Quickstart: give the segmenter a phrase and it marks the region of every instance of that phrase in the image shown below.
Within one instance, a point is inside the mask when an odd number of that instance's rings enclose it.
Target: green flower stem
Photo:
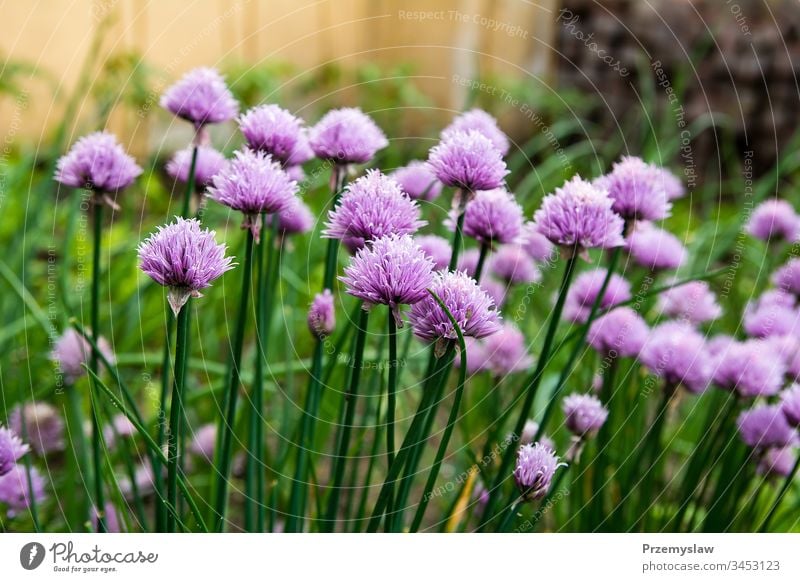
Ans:
[[[397,381],[397,324],[394,315],[389,307],[388,326],[389,350],[389,362],[387,396],[386,429],[387,459],[387,471],[393,462],[395,454],[395,419],[396,403]],[[393,487],[390,490],[390,501],[393,494]]]
[[[198,154],[198,147],[197,143],[193,143],[192,155],[183,203],[181,217],[188,218],[190,214],[191,200],[195,187],[195,182],[196,166]]]
[[[323,289],[328,289],[333,291],[333,285],[337,270],[338,252],[340,241],[331,237],[328,241],[323,280]],[[346,168],[340,165],[335,165],[333,172],[334,191],[331,208],[335,208],[338,204],[344,186],[344,182],[346,178]]]
[[[70,441],[74,454],[74,462],[70,462],[71,470],[71,483],[79,483],[81,474],[89,465],[87,446],[84,430],[84,415],[81,400],[81,393],[76,386],[65,386],[68,398],[67,413]],[[75,495],[70,498],[72,510],[70,517],[70,527],[77,531],[82,530],[86,517],[90,512],[84,495]]]
[[[458,264],[458,260],[463,234],[463,227],[465,216],[465,212],[467,201],[467,192],[462,190],[457,193],[459,206],[458,211],[458,215],[452,243],[451,257],[448,270],[452,271],[456,270]]]
[[[105,505],[102,475],[102,430],[100,424],[99,413],[94,401],[94,392],[97,386],[92,382],[92,394],[90,395],[92,427],[92,457],[94,488],[94,498],[93,502],[97,513],[97,531],[102,533],[106,531],[103,509]],[[99,199],[94,206],[94,223],[93,236],[94,240],[91,297],[91,313],[90,318],[91,332],[93,340],[97,344],[100,336],[99,331],[99,304],[100,290],[102,227],[102,214],[103,205]],[[99,366],[97,346],[91,351],[90,364],[90,369],[97,377]]]
[[[758,530],[761,533],[767,532],[771,521],[775,516],[786,494],[791,487],[797,474],[800,469],[800,456],[799,456],[792,468],[791,472],[787,475],[779,492],[772,504],[768,513],[761,524]]]
[[[377,421],[373,436],[367,469],[364,476],[359,503],[357,508],[356,517],[352,524],[353,529],[353,533],[358,532],[365,517],[366,507],[371,487],[371,480],[382,437],[383,426]],[[382,405],[382,393],[379,393],[376,409],[376,419],[378,419]]]
[[[228,381],[227,390],[224,396],[224,414],[220,421],[219,434],[217,441],[215,464],[217,477],[215,489],[212,527],[214,532],[223,532],[228,501],[228,490],[232,453],[233,436],[239,388],[241,383],[241,361],[251,285],[253,260],[254,240],[252,231],[248,228],[247,235],[245,259],[243,265],[241,294],[228,371]]]
[[[346,463],[357,402],[358,391],[369,317],[369,311],[362,310],[359,320],[355,342],[354,354],[349,385],[344,397],[344,403],[345,411],[343,421],[340,426],[337,441],[337,452],[334,458],[332,471],[333,477],[325,519],[322,528],[326,531],[333,531],[335,527],[342,485],[344,479]]]
[[[487,243],[482,243],[480,247],[478,262],[477,261],[474,279],[479,282],[490,250],[490,245]]]
[[[527,384],[525,398],[512,435],[521,435],[531,410],[547,364],[549,359],[557,327],[560,321],[567,293],[572,282],[577,259],[577,252],[573,252],[567,261],[555,306],[552,312],[539,358],[536,367]],[[484,531],[489,522],[495,517],[493,511],[499,497],[502,493],[502,485],[509,476],[516,454],[516,447],[509,446],[503,455],[500,468],[489,491],[489,498],[483,514],[484,520],[478,531]]]
[[[467,352],[463,335],[457,322],[444,303],[436,294],[429,290],[429,292],[445,312],[457,335],[460,349],[461,359],[459,370],[459,378],[447,424],[438,449],[425,486],[423,490],[423,496],[418,506],[411,528],[412,533],[418,531],[426,509],[429,502],[448,446],[459,414],[466,379],[467,367]],[[443,385],[446,381],[447,375],[445,372]]]
[[[605,471],[610,445],[613,436],[615,413],[615,403],[617,395],[615,387],[616,374],[619,366],[619,359],[615,356],[611,361],[603,377],[603,382],[599,398],[605,403],[609,412],[605,422],[599,432],[596,440],[597,452],[594,459],[592,481],[592,490],[594,497],[590,511],[593,523],[600,523],[604,514],[604,502],[603,491],[605,483]]]
[[[434,382],[440,377],[441,370],[447,366],[447,362],[451,362],[455,353],[455,344],[451,342],[442,358],[433,358],[433,374],[428,376],[428,381],[423,387],[420,402],[398,453],[384,481],[367,527],[367,532],[376,532],[387,509],[388,501],[389,484],[395,482],[404,466],[412,448],[420,442],[420,434],[428,414],[436,399],[437,390],[433,386]]]
[[[183,403],[182,398],[185,388],[186,358],[187,360],[186,345],[190,318],[191,298],[182,308],[179,313],[177,319],[173,381],[173,386],[170,401],[169,435],[167,442],[168,453],[167,500],[171,507],[177,507],[177,485],[179,469],[179,462],[182,452],[179,445],[183,426]],[[167,532],[174,532],[176,524],[176,515],[167,515]]]

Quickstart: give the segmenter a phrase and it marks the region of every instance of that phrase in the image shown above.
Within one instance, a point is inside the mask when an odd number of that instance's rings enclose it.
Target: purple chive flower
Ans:
[[[671,204],[668,199],[663,178],[663,170],[655,165],[648,164],[639,158],[630,156],[624,156],[621,161],[614,164],[611,172],[597,179],[595,185],[607,191],[609,196],[613,201],[613,210],[628,221],[639,220],[658,221],[668,216],[671,208]]]
[[[789,446],[778,448],[770,448],[766,450],[759,461],[757,468],[757,473],[764,476],[787,477],[791,472],[795,464],[797,455],[793,446]]]
[[[26,468],[20,465],[14,465],[10,471],[0,477],[0,503],[7,505],[7,514],[10,518],[28,509],[32,497],[38,503],[45,499],[45,480],[35,467],[30,467],[30,481],[31,487],[29,487],[28,472]]]
[[[763,339],[772,350],[781,357],[786,367],[786,376],[791,381],[797,381],[800,377],[800,339],[793,335],[786,335],[782,336],[771,336]]]
[[[737,341],[731,336],[722,334],[713,337],[706,342],[707,353],[711,356],[717,357],[724,352],[731,344]]]
[[[315,155],[309,143],[308,130],[304,128],[301,130],[294,148],[285,163],[289,167],[298,167],[315,158]]]
[[[209,145],[199,145],[195,167],[195,191],[202,192],[211,185],[213,177],[225,167],[227,161],[224,155]],[[175,153],[173,157],[166,166],[167,173],[173,178],[185,184],[188,180],[193,153],[193,147],[189,147]]]
[[[64,423],[56,408],[44,402],[30,402],[22,406],[15,407],[9,415],[8,422],[9,428],[18,435],[25,434],[32,450],[38,455],[42,456],[52,452],[64,450]]]
[[[491,190],[502,186],[504,178],[509,172],[499,150],[497,150],[490,140],[474,130],[466,132],[456,131],[430,150],[428,161],[436,176],[443,184],[473,192],[481,190]]]
[[[426,290],[433,282],[433,263],[425,254],[409,235],[390,235],[374,241],[371,247],[362,248],[351,260],[351,264],[344,270],[345,276],[339,278],[347,287],[347,293],[364,301],[366,308],[376,304],[388,305],[399,327],[403,327],[399,309],[401,305],[413,305],[429,296]]]
[[[458,262],[457,269],[466,272],[469,276],[474,278],[476,271],[480,253],[478,249],[473,248],[465,251],[460,255]]]
[[[73,328],[67,328],[56,342],[50,357],[58,366],[67,384],[72,384],[87,373],[83,366],[88,362],[92,351],[89,342]],[[99,350],[112,366],[115,362],[115,357],[108,342],[104,337],[100,337],[97,342]]]
[[[746,229],[751,236],[764,241],[783,241],[792,242],[797,240],[800,233],[800,219],[791,204],[784,200],[772,199],[764,202],[755,208],[747,224]]]
[[[315,221],[315,216],[308,207],[299,197],[295,196],[291,200],[290,204],[278,213],[278,229],[283,236],[291,234],[300,234],[310,231]]]
[[[474,374],[489,370],[486,349],[482,341],[469,337],[465,337],[466,354],[467,364],[467,373]],[[457,367],[461,366],[464,359],[464,353],[460,353],[457,357],[454,363]]]
[[[15,432],[9,428],[0,425],[0,476],[4,475],[11,471],[16,462],[29,451],[30,447],[22,442]]]
[[[783,291],[777,290],[765,291],[757,300],[748,303],[744,313],[743,322],[744,329],[749,336],[760,338],[784,336],[791,333],[796,335],[800,328],[800,312],[796,309],[794,297]]]
[[[692,281],[664,291],[660,296],[658,303],[662,313],[672,318],[682,319],[694,324],[702,323],[716,319],[722,314],[722,310],[716,300],[715,294],[711,291],[707,282],[703,281]]]
[[[671,387],[682,385],[694,393],[700,393],[707,388],[713,372],[706,349],[703,336],[687,323],[670,321],[653,328],[647,341],[640,352],[639,358],[652,374],[663,379]]]
[[[432,200],[438,197],[441,193],[443,187],[427,163],[419,161],[412,161],[407,166],[399,168],[390,175],[400,186],[403,191],[412,199],[417,200]]]
[[[420,209],[416,202],[409,198],[395,181],[377,170],[369,170],[365,175],[349,184],[338,205],[329,212],[323,237],[339,239],[353,252],[364,247],[370,241],[393,234],[401,235],[414,233],[427,222],[420,219]]]
[[[577,323],[585,323],[588,319],[593,305],[599,294],[607,274],[605,269],[599,268],[579,274],[569,290],[565,301],[564,314],[565,319]],[[630,283],[622,277],[616,274],[612,274],[604,294],[599,304],[598,311],[607,309],[613,306],[631,299]]]
[[[291,157],[299,141],[303,123],[300,119],[281,107],[273,104],[256,106],[249,110],[239,118],[239,127],[249,147],[254,150],[263,152],[270,155],[283,164]]]
[[[138,493],[142,496],[152,494],[155,490],[155,478],[150,462],[137,466],[134,472],[134,477]],[[128,500],[132,499],[134,490],[132,483],[128,477],[119,478],[119,484],[120,490],[124,497]]]
[[[443,270],[448,268],[452,250],[449,241],[442,237],[435,235],[423,235],[415,238],[417,243],[423,251],[434,263],[436,270]]]
[[[522,229],[523,221],[523,209],[516,201],[511,193],[503,188],[475,192],[474,196],[466,207],[465,211],[463,231],[464,235],[473,238],[482,244],[490,245],[511,243],[517,239]],[[455,230],[458,210],[454,208],[446,222],[449,230]]]
[[[55,180],[67,186],[78,188],[85,188],[103,196],[106,203],[112,206],[116,205],[107,195],[127,188],[143,172],[132,157],[127,154],[117,140],[115,136],[107,132],[96,132],[79,139],[66,154],[58,160]]]
[[[545,261],[553,260],[557,257],[557,253],[554,244],[538,230],[536,224],[532,222],[528,222],[523,227],[520,236],[519,244],[521,245],[533,260],[542,262]]]
[[[122,531],[119,518],[115,506],[110,502],[106,502],[103,516],[104,524],[107,533],[121,533]],[[96,507],[92,507],[91,517],[92,527],[96,530],[98,522],[98,512]]]
[[[479,286],[492,298],[495,304],[495,308],[499,310],[505,303],[507,295],[507,287],[502,283],[489,277],[483,278]]]
[[[307,321],[309,329],[314,336],[318,339],[323,339],[331,335],[335,328],[335,308],[333,295],[327,288],[322,292],[317,294],[314,298],[308,312]]]
[[[531,257],[520,245],[514,244],[508,244],[500,247],[490,258],[488,267],[492,274],[509,284],[526,283],[538,282],[541,278],[541,273]]]
[[[779,405],[760,405],[742,412],[738,418],[737,423],[740,436],[745,444],[751,447],[763,449],[773,447],[783,447],[795,444],[797,440],[797,433],[788,423]]]
[[[782,387],[786,368],[784,359],[763,340],[751,340],[744,342],[731,342],[727,348],[717,355],[714,364],[713,381],[721,388],[727,390],[736,390],[740,396],[745,397],[771,396],[778,393]]]
[[[792,258],[783,266],[774,273],[772,277],[773,283],[781,290],[785,292],[790,293],[796,297],[800,295],[800,258]]]
[[[639,314],[629,307],[621,307],[613,310],[595,320],[590,327],[587,339],[588,343],[602,355],[614,357],[633,357],[637,356],[647,340],[649,332],[648,326]]]
[[[510,146],[508,138],[502,130],[498,126],[497,121],[493,116],[482,110],[476,108],[461,114],[455,118],[448,127],[444,129],[441,135],[442,140],[446,140],[457,132],[466,132],[473,130],[479,133],[488,139],[497,150],[504,156],[508,153]]]
[[[800,385],[795,384],[781,393],[781,409],[788,423],[794,427],[800,427]]]
[[[610,248],[620,246],[624,243],[623,235],[624,221],[612,209],[613,202],[604,191],[576,176],[551,194],[544,197],[540,208],[534,213],[534,222],[538,231],[555,244],[571,248]]]
[[[482,341],[486,362],[486,366],[494,374],[500,377],[527,369],[532,365],[533,360],[529,353],[524,335],[514,324],[505,322],[497,332],[487,337]]]
[[[668,200],[673,200],[681,198],[686,195],[686,190],[680,179],[669,170],[665,168],[658,168],[658,175],[661,183],[661,187],[665,192]]]
[[[550,449],[539,443],[532,445],[528,444],[521,446],[518,452],[517,463],[513,473],[517,486],[528,499],[539,499],[545,496],[550,486],[555,473],[558,468],[567,464],[559,463],[559,457]]]
[[[669,232],[649,223],[638,223],[626,242],[626,248],[630,255],[636,263],[652,271],[673,270],[681,266],[686,260],[687,252],[680,240]]]
[[[430,288],[444,303],[458,324],[463,335],[479,339],[495,333],[500,329],[499,316],[494,307],[494,301],[474,280],[461,270],[456,272],[435,272]],[[422,300],[412,305],[409,317],[416,336],[428,342],[457,341],[457,335],[455,329],[444,311],[433,297],[427,294]]]
[[[195,433],[189,448],[190,452],[195,455],[211,462],[213,461],[217,435],[217,427],[216,423],[209,423],[200,427]]]
[[[525,423],[520,438],[520,446],[527,445],[534,445],[534,440],[539,430],[539,423],[532,419],[528,419]],[[556,450],[555,443],[548,437],[541,434],[539,442],[545,448],[554,453]]]
[[[109,448],[114,446],[118,435],[121,439],[132,437],[138,432],[133,424],[125,414],[117,414],[112,419],[112,423],[103,427],[103,436],[106,444]]]
[[[210,286],[212,282],[225,272],[233,268],[232,257],[225,257],[226,245],[215,243],[215,231],[201,230],[198,219],[184,219],[176,216],[176,221],[166,226],[158,227],[158,230],[139,245],[138,250],[140,268],[156,282],[169,288],[168,299],[171,307],[176,315],[190,297],[201,297],[200,291]]]
[[[277,213],[290,206],[297,192],[297,185],[281,167],[279,163],[275,161],[267,154],[247,149],[235,153],[235,157],[213,180],[213,186],[209,188],[209,196],[220,203],[244,214],[242,228],[249,228],[255,238],[259,238],[261,213]]]
[[[197,68],[188,72],[179,80],[167,89],[161,98],[160,105],[175,115],[192,123],[199,129],[207,124],[219,123],[234,119],[239,111],[239,106],[219,72],[211,68]]]
[[[378,150],[385,148],[389,143],[382,131],[371,118],[366,115],[358,108],[342,108],[333,110],[325,114],[319,122],[309,130],[309,145],[318,158],[331,160],[338,164],[361,164],[370,161]]]
[[[562,409],[565,415],[565,423],[568,430],[580,438],[590,437],[597,433],[608,417],[608,411],[596,396],[585,394],[574,393],[565,397],[562,402]]]

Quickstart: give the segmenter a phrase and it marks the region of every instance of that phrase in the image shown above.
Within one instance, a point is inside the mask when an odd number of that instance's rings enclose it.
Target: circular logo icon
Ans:
[[[23,568],[27,570],[33,570],[41,565],[45,557],[45,549],[43,545],[37,542],[30,542],[23,546],[20,552],[20,562]]]

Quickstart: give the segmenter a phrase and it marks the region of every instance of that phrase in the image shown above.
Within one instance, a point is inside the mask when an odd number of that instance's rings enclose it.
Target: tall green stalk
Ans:
[[[482,243],[480,247],[479,256],[476,266],[474,279],[479,282],[490,250],[490,245],[487,243]]]
[[[397,379],[397,323],[390,307],[389,309],[388,325],[389,351],[389,362],[387,394],[386,431],[387,459],[387,470],[392,465],[395,454],[395,422]],[[394,492],[390,489],[390,498]]]
[[[325,519],[321,527],[325,531],[333,531],[335,527],[341,489],[345,474],[346,462],[350,444],[350,440],[357,402],[357,398],[369,317],[369,311],[362,309],[357,329],[350,381],[344,397],[345,411],[343,421],[340,426],[337,441],[337,452],[333,460],[333,478],[330,491]]]
[[[783,499],[794,481],[796,476],[800,470],[800,456],[799,456],[790,472],[785,478],[782,486],[778,494],[772,504],[768,513],[761,524],[758,531],[761,533],[767,532],[770,524],[777,512]]]
[[[198,152],[198,145],[195,140],[193,146],[192,155],[186,187],[184,196],[181,217],[189,217],[191,206],[191,199],[194,192],[196,167]]]
[[[251,288],[254,239],[252,230],[248,229],[247,234],[245,259],[243,265],[241,294],[230,359],[228,364],[227,389],[224,398],[224,413],[220,422],[215,459],[216,474],[217,476],[215,488],[212,527],[212,531],[223,532],[227,509],[228,489],[231,464],[233,435],[239,388],[241,384],[241,361]]]
[[[84,414],[82,409],[81,394],[77,387],[70,385],[64,387],[68,397],[67,412],[70,442],[75,455],[70,463],[70,474],[71,482],[78,483],[82,472],[89,466],[89,460],[84,429]],[[70,501],[71,510],[69,525],[77,529],[82,529],[87,515],[89,515],[89,509],[84,495],[76,495]]]
[[[185,378],[187,354],[186,347],[190,317],[191,298],[181,309],[177,318],[173,380],[173,385],[170,403],[169,435],[167,443],[168,455],[167,500],[172,507],[177,507],[177,500],[179,463],[182,452],[179,447],[183,423],[183,397],[185,386]],[[168,532],[175,532],[176,518],[174,514],[168,514],[166,524]]]
[[[567,261],[555,306],[552,311],[541,352],[536,367],[527,384],[526,395],[520,413],[513,431],[513,435],[521,435],[530,413],[547,364],[549,359],[557,327],[560,321],[567,293],[573,279],[577,258],[577,252],[573,252]],[[484,510],[484,522],[478,530],[483,531],[494,516],[493,510],[498,498],[502,493],[502,485],[510,473],[516,454],[516,448],[510,445],[502,456],[501,465],[490,489],[487,504]]]
[[[452,243],[451,258],[449,263],[448,270],[452,271],[456,269],[458,264],[458,260],[463,234],[463,226],[465,218],[465,212],[467,201],[467,191],[460,191],[457,193],[459,206],[458,209],[458,214]]]
[[[92,380],[91,387],[92,447],[93,480],[94,486],[94,503],[97,513],[97,531],[101,533],[106,531],[105,521],[103,515],[105,504],[102,477],[102,430],[100,424],[99,414],[94,397],[96,390],[96,383]],[[90,321],[92,337],[96,345],[99,343],[99,308],[101,261],[101,253],[103,204],[98,198],[94,206],[93,251],[93,263],[91,297],[91,310]],[[99,369],[98,350],[92,349],[90,360],[90,369],[96,377]]]

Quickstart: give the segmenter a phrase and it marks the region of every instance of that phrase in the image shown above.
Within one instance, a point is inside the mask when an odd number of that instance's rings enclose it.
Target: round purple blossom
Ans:
[[[308,130],[306,128],[302,128],[299,134],[294,148],[285,163],[289,167],[298,167],[315,158],[315,155],[309,144]]]
[[[639,358],[652,374],[661,378],[671,387],[682,385],[695,394],[707,389],[713,371],[706,350],[703,336],[687,323],[670,321],[657,326],[651,331],[650,336],[640,352]]]
[[[9,427],[13,432],[19,435],[25,434],[32,449],[37,455],[45,455],[52,452],[64,450],[64,423],[56,408],[44,402],[30,402],[21,407],[17,405],[9,415],[8,421]]]
[[[415,238],[417,243],[423,251],[434,263],[436,270],[448,269],[450,258],[452,253],[452,249],[449,242],[445,238],[435,235],[423,235]]]
[[[782,387],[786,369],[784,359],[763,340],[751,340],[744,342],[731,342],[728,347],[717,355],[714,364],[713,380],[720,388],[728,390],[736,390],[740,396],[745,397],[770,396],[778,393]]]
[[[377,170],[369,170],[365,175],[349,184],[338,205],[329,212],[323,237],[339,239],[353,252],[364,247],[366,243],[391,234],[412,234],[427,223],[420,219],[420,209],[416,202],[409,198],[395,181]]]
[[[195,432],[191,443],[189,449],[191,453],[208,461],[213,462],[215,448],[217,435],[217,423],[209,423],[202,426]]]
[[[67,384],[72,384],[86,373],[84,366],[88,361],[92,350],[88,341],[73,328],[68,328],[58,339],[51,354],[51,359],[56,362]],[[99,350],[112,366],[115,362],[115,357],[108,342],[104,337],[100,337],[97,342]]]
[[[485,367],[500,377],[527,369],[532,365],[533,360],[528,351],[526,340],[523,334],[513,323],[505,322],[498,331],[482,340],[485,360]]]
[[[266,153],[282,163],[286,163],[293,153],[300,139],[303,122],[286,110],[274,104],[256,106],[249,110],[239,118],[239,127],[249,147],[254,150]]]
[[[199,145],[195,167],[195,191],[202,192],[211,184],[213,177],[224,168],[227,161],[224,155],[209,145]],[[193,147],[189,147],[175,153],[173,157],[166,166],[167,173],[173,178],[183,183],[187,183],[190,171],[193,152]]]
[[[781,290],[785,292],[790,293],[796,297],[800,295],[800,258],[792,258],[783,266],[774,273],[772,279],[773,283]]]
[[[587,339],[588,343],[601,354],[616,357],[633,357],[637,356],[648,338],[649,328],[641,316],[635,311],[628,307],[619,307],[596,319],[589,328]]]
[[[478,249],[472,248],[473,249],[468,249],[461,254],[458,260],[458,270],[466,272],[470,277],[474,277],[477,269],[477,264],[479,260],[480,252]]]
[[[442,140],[446,140],[456,132],[467,132],[471,130],[476,131],[486,137],[499,152],[504,156],[508,153],[510,146],[508,138],[502,130],[498,127],[497,120],[490,114],[480,109],[476,108],[461,114],[454,119],[448,127],[443,130],[441,136]]]
[[[342,108],[333,110],[325,114],[319,122],[311,128],[309,136],[309,145],[318,158],[331,160],[338,164],[359,164],[368,162],[372,159],[377,151],[387,146],[388,142],[384,134],[371,118],[366,115],[358,108]]]
[[[475,281],[463,271],[455,272],[435,272],[430,288],[444,303],[458,324],[463,335],[480,339],[495,333],[500,329],[499,316],[494,307],[494,301]],[[457,340],[456,331],[447,315],[434,298],[427,293],[424,298],[412,306],[409,316],[415,335],[424,340],[432,342],[442,340]]]
[[[755,208],[746,227],[748,233],[755,238],[768,242],[772,240],[793,242],[797,240],[800,233],[800,219],[791,204],[784,200],[772,199],[764,202]]]
[[[378,304],[389,305],[399,327],[403,325],[399,311],[400,305],[413,305],[429,296],[426,290],[432,283],[433,263],[409,235],[393,235],[374,240],[371,247],[365,247],[356,254],[340,279],[347,286],[347,292],[365,302],[365,308]]]
[[[534,261],[543,261],[554,260],[557,256],[556,249],[553,243],[545,236],[541,233],[533,222],[528,222],[523,227],[520,236],[519,243]]]
[[[30,447],[22,442],[15,432],[9,428],[0,425],[0,476],[4,475],[11,471],[16,462],[29,451]]]
[[[160,101],[161,106],[175,115],[192,123],[198,128],[207,124],[220,123],[235,118],[239,111],[239,106],[226,84],[224,79],[217,70],[210,68],[197,68],[190,71],[165,91]]]
[[[669,170],[665,168],[658,168],[658,175],[661,182],[661,186],[665,192],[668,200],[673,200],[681,198],[686,195],[686,190],[683,184],[679,178]]]
[[[505,303],[507,296],[507,289],[506,285],[490,277],[486,277],[481,280],[480,286],[492,299],[494,301],[496,309],[501,309]]]
[[[516,240],[521,232],[523,221],[523,210],[511,193],[504,189],[500,188],[492,190],[478,191],[466,207],[464,217],[463,231],[464,235],[473,238],[482,244],[491,245],[496,243],[503,244],[510,243]],[[446,222],[449,230],[455,230],[458,210],[454,209]]]
[[[760,475],[780,477],[787,477],[791,472],[795,464],[797,455],[796,450],[794,446],[786,446],[788,447],[770,448],[765,451],[760,459],[756,470]]]
[[[443,184],[473,192],[481,190],[490,190],[501,187],[508,170],[500,152],[495,147],[490,140],[473,130],[467,132],[455,131],[430,151],[428,161],[436,176]]]
[[[569,290],[565,301],[564,314],[565,319],[577,323],[585,323],[588,319],[593,305],[600,292],[607,274],[606,269],[596,269],[579,274]],[[631,299],[630,283],[622,277],[616,274],[612,274],[602,298],[598,306],[598,310],[604,310],[623,302]]]
[[[596,434],[605,422],[608,416],[608,411],[596,396],[585,394],[572,394],[565,397],[562,402],[562,409],[565,415],[565,423],[568,430],[580,438],[585,438]]]
[[[255,238],[259,239],[260,225],[260,214],[265,213],[278,213],[291,205],[297,192],[297,185],[281,167],[279,163],[275,161],[267,154],[247,149],[235,153],[234,159],[230,161],[224,169],[213,178],[213,187],[209,187],[209,196],[220,203],[244,214],[243,228],[249,228]]]
[[[117,435],[122,439],[131,437],[135,435],[137,431],[134,425],[125,414],[120,413],[114,416],[111,423],[103,428],[103,436],[108,447],[113,447],[116,443]]]
[[[781,393],[781,407],[787,421],[791,426],[800,427],[800,385],[795,384]]]
[[[489,269],[493,275],[510,284],[538,282],[541,278],[541,273],[533,260],[530,256],[520,245],[514,244],[508,244],[500,247],[492,257],[489,262]]]
[[[624,223],[621,217],[612,210],[613,201],[609,198],[606,192],[577,176],[543,199],[541,206],[534,214],[534,220],[537,230],[555,244],[571,248],[610,248],[620,246],[624,243],[623,234]]]
[[[636,263],[652,271],[671,270],[677,269],[686,261],[687,252],[680,240],[669,232],[655,226],[650,223],[638,223],[626,242],[627,250]]]
[[[427,163],[420,161],[412,161],[407,165],[392,172],[391,176],[400,186],[403,191],[411,198],[417,200],[432,200],[438,197],[441,193],[443,187]]]
[[[156,282],[169,288],[168,299],[171,307],[176,315],[190,297],[201,297],[200,291],[210,286],[212,282],[225,272],[233,268],[232,257],[225,257],[226,245],[215,243],[215,231],[201,230],[198,219],[184,219],[176,216],[176,221],[166,226],[158,227],[157,231],[139,245],[138,252],[141,270]]]
[[[779,405],[760,405],[742,412],[738,418],[737,423],[741,439],[749,446],[755,448],[784,447],[794,444],[797,440],[797,433],[788,423]]]
[[[279,232],[283,235],[304,233],[310,231],[315,221],[315,216],[308,207],[299,197],[294,196],[288,206],[278,213],[278,226]]]
[[[7,516],[12,517],[28,509],[30,502],[32,498],[39,502],[45,499],[45,480],[35,467],[30,467],[30,488],[29,485],[28,472],[26,468],[20,465],[14,465],[10,471],[0,477],[0,503],[7,505]]]
[[[777,354],[781,357],[786,367],[786,375],[789,380],[794,382],[800,379],[800,339],[793,335],[785,335],[781,336],[770,336],[763,339],[770,347]]]
[[[72,147],[69,152],[58,160],[55,180],[65,185],[77,188],[85,188],[101,194],[114,193],[126,188],[142,173],[142,169],[137,165],[133,158],[126,153],[113,134],[106,132],[96,132],[79,139]],[[107,203],[114,207],[114,203],[107,199]]]
[[[533,445],[527,444],[520,447],[516,465],[513,473],[517,486],[528,499],[539,499],[545,496],[550,486],[555,473],[558,468],[566,465],[559,462],[559,457],[550,449],[539,443]]]
[[[624,156],[621,161],[614,164],[611,172],[595,181],[596,186],[607,191],[609,196],[613,201],[613,210],[627,220],[639,220],[658,221],[668,216],[671,208],[671,204],[668,199],[663,178],[663,170],[655,165],[648,164],[639,158],[630,156]]]
[[[717,303],[715,294],[711,291],[707,282],[703,281],[692,281],[671,288],[665,291],[660,295],[658,304],[663,314],[673,318],[685,320],[693,324],[697,324],[717,319],[722,313],[722,309]]]
[[[314,336],[318,339],[322,339],[332,334],[335,327],[335,308],[333,295],[327,288],[322,292],[317,294],[314,298],[308,312],[307,321],[309,329]]]
[[[744,313],[743,322],[744,329],[749,336],[759,338],[784,336],[791,333],[796,335],[800,328],[800,314],[795,306],[795,300],[793,296],[783,291],[777,290],[765,291],[757,300],[748,303]]]

